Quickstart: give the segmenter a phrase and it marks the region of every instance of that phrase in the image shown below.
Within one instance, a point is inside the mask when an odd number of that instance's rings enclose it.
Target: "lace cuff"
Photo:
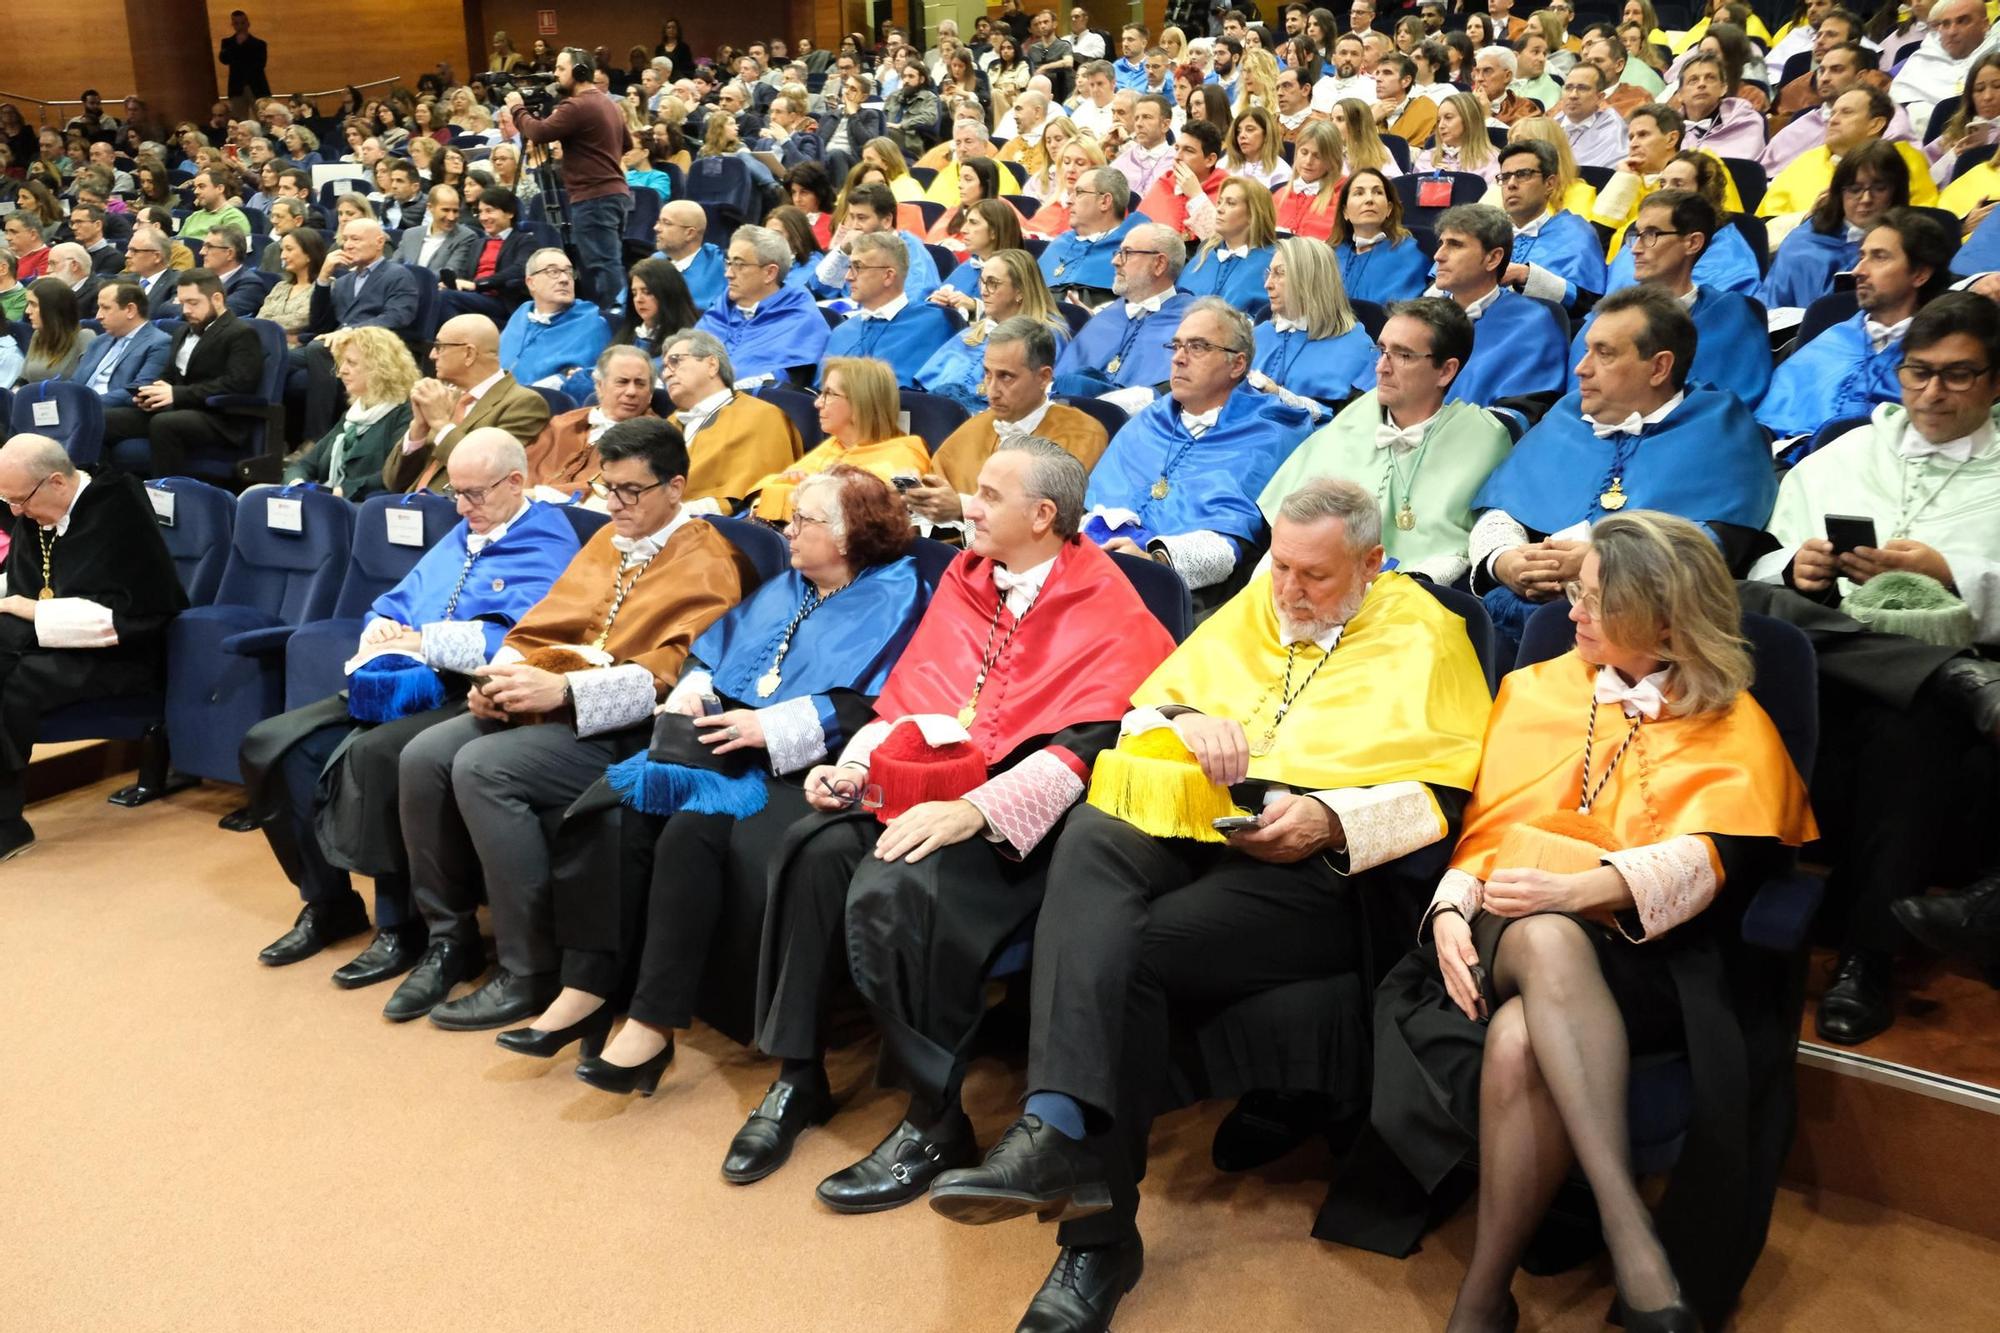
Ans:
[[[1364,872],[1434,843],[1444,836],[1447,825],[1428,788],[1420,782],[1404,781],[1368,788],[1349,788],[1318,791],[1311,794],[1338,817],[1345,835],[1347,874]]]
[[[1474,592],[1482,591],[1477,585],[1482,574],[1489,577],[1488,587],[1497,582],[1487,567],[1494,556],[1508,549],[1527,544],[1528,536],[1526,529],[1505,510],[1491,509],[1482,514],[1473,526],[1468,539],[1469,557],[1475,580]]]
[[[486,664],[487,644],[484,626],[474,622],[441,621],[424,625],[421,630],[423,659],[432,669],[469,675]]]
[[[1660,843],[1606,853],[1603,859],[1618,871],[1633,896],[1635,907],[1613,914],[1621,933],[1634,942],[1649,941],[1692,919],[1712,903],[1720,886],[1720,876],[1711,844],[1699,835],[1681,835]]]
[[[1527,267],[1527,276],[1523,286],[1523,293],[1529,297],[1566,304],[1571,298],[1570,284],[1564,279],[1543,266],[1530,263]]]
[[[1457,910],[1469,923],[1481,910],[1483,883],[1468,872],[1455,868],[1446,870],[1420,925],[1418,937],[1420,945],[1429,938],[1431,921],[1439,911],[1447,909]]]
[[[636,663],[567,673],[575,717],[575,729],[578,737],[587,737],[619,730],[645,722],[651,715],[656,699],[656,685],[650,670]]]
[[[1220,583],[1228,578],[1239,556],[1235,544],[1228,538],[1214,531],[1198,530],[1189,533],[1157,536],[1151,545],[1165,551],[1172,566],[1192,590]]]
[[[680,705],[690,699],[708,696],[713,693],[711,672],[697,668],[692,668],[685,671],[664,700],[664,707],[670,711],[678,709]]]
[[[34,623],[38,647],[54,649],[93,649],[117,646],[119,642],[111,611],[101,604],[85,598],[60,597],[35,603]]]
[[[873,750],[886,738],[891,729],[891,722],[878,718],[865,723],[843,750],[838,761],[842,765],[851,765],[866,769],[869,765]]]
[[[773,773],[781,774],[799,771],[822,759],[826,753],[826,741],[815,699],[811,696],[801,696],[775,705],[755,710],[762,727]]]
[[[1085,791],[1083,776],[1064,757],[1068,752],[1052,749],[1035,752],[1006,771],[989,779],[964,797],[986,817],[991,836],[1002,843],[1003,849],[1018,857],[1028,856]]]

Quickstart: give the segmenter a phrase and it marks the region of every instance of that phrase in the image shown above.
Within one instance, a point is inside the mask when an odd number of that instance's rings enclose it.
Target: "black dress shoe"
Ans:
[[[616,1094],[627,1095],[634,1093],[648,1097],[653,1095],[664,1072],[674,1058],[675,1046],[670,1036],[663,1049],[638,1066],[626,1066],[607,1061],[593,1051],[580,1061],[576,1069],[577,1078],[595,1088]]]
[[[972,1125],[962,1111],[958,1111],[926,1133],[905,1120],[897,1125],[866,1158],[820,1182],[816,1194],[833,1211],[852,1214],[871,1213],[892,1209],[922,1196],[942,1172],[972,1165],[980,1157]]]
[[[432,939],[416,967],[391,996],[384,1009],[384,1016],[392,1021],[403,1022],[423,1016],[445,1001],[454,987],[477,976],[485,967],[483,948],[478,942],[448,939]]]
[[[0,861],[8,860],[31,847],[36,839],[33,829],[24,818],[15,817],[0,822]]]
[[[929,1195],[932,1208],[949,1219],[968,1224],[986,1224],[1034,1212],[1044,1221],[1071,1220],[1107,1210],[1112,1205],[1102,1166],[1090,1148],[1042,1122],[1038,1116],[1026,1115],[1014,1123],[977,1167],[945,1172],[933,1185]]]
[[[317,954],[333,943],[368,930],[368,916],[359,899],[351,894],[345,898],[323,903],[308,903],[300,911],[291,929],[259,953],[258,960],[264,965],[274,967],[289,965]]]
[[[1945,703],[1959,710],[1972,725],[1990,740],[2000,741],[2000,663],[1970,656],[1953,658],[1931,674],[1929,684]]]
[[[465,996],[439,1004],[430,1011],[430,1022],[443,1029],[458,1031],[488,1030],[513,1024],[540,1014],[554,1001],[561,988],[555,975],[517,976],[502,967],[478,989]]]
[[[1143,1270],[1143,1242],[1136,1237],[1125,1243],[1087,1248],[1065,1247],[1017,1327],[1017,1333],[1106,1333],[1120,1301],[1138,1282]]]
[[[332,973],[330,977],[336,986],[346,989],[361,988],[405,974],[417,966],[424,954],[428,941],[427,931],[422,926],[381,929],[362,952]]]
[[[1683,1302],[1677,1301],[1668,1306],[1646,1311],[1621,1310],[1625,1333],[1700,1333],[1701,1323],[1695,1311]]]
[[[503,1032],[496,1038],[496,1044],[512,1052],[539,1058],[552,1058],[572,1042],[581,1041],[581,1055],[587,1059],[597,1056],[602,1049],[615,1015],[609,1003],[601,1003],[597,1008],[576,1022],[561,1029],[543,1030],[532,1026]]]
[[[1211,1152],[1213,1164],[1222,1172],[1241,1172],[1255,1169],[1287,1156],[1328,1125],[1333,1117],[1330,1099],[1318,1093],[1260,1090],[1246,1093],[1216,1129]]]
[[[825,1123],[835,1110],[829,1087],[821,1080],[795,1084],[780,1080],[772,1084],[765,1097],[732,1140],[721,1171],[725,1180],[739,1185],[759,1181],[777,1170],[787,1160],[798,1137],[809,1127]]]
[[[1982,878],[1965,889],[1947,894],[1904,898],[1892,903],[1891,910],[1898,921],[1915,939],[1941,954],[1964,957],[1984,967],[2000,960],[2000,875]]]
[[[1815,1018],[1816,1031],[1821,1038],[1846,1046],[1862,1043],[1884,1031],[1894,1022],[1890,993],[1891,960],[1888,955],[1872,951],[1856,951],[1842,955],[1835,969],[1832,983],[1820,999]]]

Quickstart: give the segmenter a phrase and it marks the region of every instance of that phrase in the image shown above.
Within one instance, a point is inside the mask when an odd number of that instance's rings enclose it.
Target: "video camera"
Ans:
[[[514,73],[503,71],[479,75],[494,92],[496,101],[504,101],[508,91],[519,92],[525,110],[539,118],[547,118],[560,95],[557,86],[552,82],[546,84],[520,80]]]

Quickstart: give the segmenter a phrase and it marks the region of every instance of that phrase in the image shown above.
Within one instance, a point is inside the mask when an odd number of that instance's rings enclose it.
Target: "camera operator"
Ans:
[[[557,88],[564,96],[544,118],[528,112],[519,89],[508,92],[499,122],[502,135],[538,144],[559,143],[571,241],[576,251],[583,295],[607,311],[614,307],[623,289],[622,234],[634,200],[621,161],[633,143],[619,104],[594,83],[595,68],[591,57],[579,48],[565,48],[556,59]]]

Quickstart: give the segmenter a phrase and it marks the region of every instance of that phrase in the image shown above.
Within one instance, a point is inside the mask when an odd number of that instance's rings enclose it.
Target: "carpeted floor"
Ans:
[[[30,810],[42,843],[0,869],[0,989],[10,1061],[0,1098],[0,1330],[463,1330],[1009,1330],[1053,1258],[1052,1232],[1029,1221],[979,1229],[950,1226],[920,1205],[872,1218],[835,1217],[811,1198],[816,1181],[867,1151],[899,1114],[898,1100],[866,1088],[866,1048],[844,1052],[835,1079],[852,1101],[830,1127],[807,1136],[787,1169],[756,1187],[731,1188],[716,1173],[724,1145],[770,1079],[770,1065],[707,1031],[691,1037],[654,1100],[617,1100],[575,1082],[572,1057],[551,1064],[504,1055],[487,1036],[387,1024],[378,1015],[387,988],[341,993],[326,978],[358,945],[280,972],[257,966],[254,953],[287,926],[297,907],[259,837],[217,831],[231,794],[215,787],[132,812],[105,805],[106,782]],[[1462,1214],[1407,1263],[1323,1246],[1307,1236],[1326,1170],[1325,1151],[1305,1152],[1265,1177],[1222,1178],[1207,1163],[1208,1140],[1223,1107],[1200,1107],[1160,1123],[1144,1212],[1149,1274],[1124,1307],[1120,1330],[1424,1329],[1441,1327],[1472,1233]],[[1983,1330],[2000,1304],[2000,1245],[1844,1198],[1785,1192],[1738,1328]],[[1516,1283],[1527,1329],[1597,1330],[1610,1292],[1602,1270]],[[968,1089],[976,1121],[989,1139],[1009,1120],[1018,1072],[986,1061]]]

